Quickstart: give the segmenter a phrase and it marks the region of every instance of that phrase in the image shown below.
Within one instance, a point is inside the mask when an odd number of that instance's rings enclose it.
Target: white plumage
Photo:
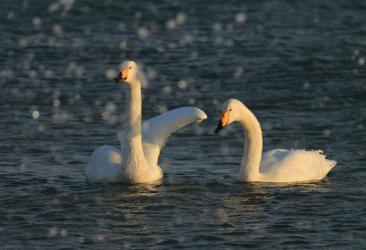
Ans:
[[[238,122],[243,126],[245,137],[245,145],[239,175],[238,177],[239,181],[256,182],[303,182],[316,181],[324,179],[331,169],[336,165],[336,161],[326,159],[324,154],[320,150],[316,151],[294,150],[274,149],[262,154],[262,131],[259,122],[251,111],[242,103],[238,100],[234,99],[229,99],[224,105],[224,109],[219,122],[216,132],[220,131],[224,127],[233,122]]]
[[[90,159],[85,171],[85,176],[89,182],[122,182],[134,184],[141,183],[151,183],[161,179],[163,175],[162,169],[158,166],[158,160],[160,152],[169,136],[178,129],[194,122],[199,122],[207,118],[206,114],[200,109],[193,107],[185,107],[172,110],[151,119],[141,124],[141,83],[140,78],[141,74],[135,62],[126,62],[125,68],[118,81],[127,84],[129,88],[128,97],[128,103],[126,111],[127,120],[126,128],[117,134],[121,144],[121,150],[114,147],[105,145],[95,150]]]

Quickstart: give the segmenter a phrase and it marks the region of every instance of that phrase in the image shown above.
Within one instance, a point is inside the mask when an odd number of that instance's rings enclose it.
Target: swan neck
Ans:
[[[146,161],[144,156],[142,144],[141,125],[141,108],[142,104],[141,95],[141,85],[139,81],[129,86],[130,91],[128,91],[127,105],[126,116],[127,114],[127,119],[126,138],[127,142],[126,149],[126,153],[130,161],[132,161],[136,167],[146,165]],[[145,162],[139,162],[143,160]]]
[[[239,176],[239,180],[246,181],[259,181],[260,175],[259,171],[262,154],[262,149],[263,145],[262,138],[262,132],[259,121],[257,119],[251,111],[245,107],[242,107],[241,112],[240,118],[239,122],[243,128],[244,132],[245,142],[244,149]]]
[[[135,136],[140,135],[141,137],[141,111],[142,107],[141,93],[141,89],[140,85],[134,84],[134,85],[130,87],[130,91],[127,93],[128,97],[127,99],[128,103],[126,113],[127,111],[128,122],[127,120],[128,131],[131,136]]]

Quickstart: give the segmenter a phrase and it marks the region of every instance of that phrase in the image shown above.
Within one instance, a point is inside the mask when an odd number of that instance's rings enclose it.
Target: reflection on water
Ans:
[[[313,2],[273,1],[265,2],[179,1],[105,1],[65,0],[61,1],[3,0],[1,9],[0,84],[2,94],[0,101],[0,159],[0,232],[3,249],[74,248],[103,249],[128,248],[291,248],[365,248],[365,161],[365,60],[366,6],[364,1],[340,2],[329,1]],[[163,181],[151,186],[101,185],[88,185],[83,175],[84,167],[94,149],[104,144],[119,145],[116,135],[125,119],[125,89],[109,81],[125,58],[143,63],[149,84],[143,90],[143,119],[147,119],[167,110],[183,106],[195,106],[204,110],[209,117],[206,121],[180,130],[171,137],[162,151],[159,163],[164,171]],[[237,183],[235,179],[239,169],[243,143],[242,130],[234,125],[219,136],[213,134],[222,103],[231,96],[240,99],[255,113],[262,124],[265,150],[281,148],[323,149],[329,158],[339,161],[333,172],[322,182],[291,185]]]

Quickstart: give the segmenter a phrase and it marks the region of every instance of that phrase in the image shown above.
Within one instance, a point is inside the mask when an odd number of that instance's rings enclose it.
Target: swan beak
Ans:
[[[126,81],[128,77],[128,69],[124,69],[120,71],[119,74],[114,80],[115,83],[122,83]]]
[[[230,119],[230,115],[229,111],[226,111],[222,113],[219,121],[218,122],[217,128],[216,128],[214,132],[217,134],[228,124]]]

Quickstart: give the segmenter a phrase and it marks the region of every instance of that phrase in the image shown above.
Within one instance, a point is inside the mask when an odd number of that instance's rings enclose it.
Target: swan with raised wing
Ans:
[[[223,111],[219,120],[215,133],[217,133],[226,126],[234,122],[239,122],[244,130],[245,140],[244,150],[239,173],[238,180],[244,182],[303,182],[318,181],[324,179],[331,169],[336,165],[336,161],[326,159],[321,150],[317,151],[294,150],[274,149],[262,154],[262,132],[260,124],[254,115],[243,103],[236,99],[229,99],[224,105]]]
[[[199,122],[207,118],[206,114],[200,109],[193,107],[184,107],[172,110],[146,121],[142,123],[141,120],[142,115],[141,108],[142,104],[141,91],[141,83],[144,77],[138,65],[133,61],[129,61],[122,64],[122,69],[114,82],[128,85],[126,113],[127,120],[124,130],[118,133],[118,137],[121,143],[121,150],[111,146],[105,145],[96,149],[90,158],[88,164],[85,169],[85,176],[89,182],[122,182],[131,184],[148,183],[152,183],[159,180],[163,177],[163,173],[158,164],[159,155],[161,150],[169,136],[176,130],[194,122]]]

